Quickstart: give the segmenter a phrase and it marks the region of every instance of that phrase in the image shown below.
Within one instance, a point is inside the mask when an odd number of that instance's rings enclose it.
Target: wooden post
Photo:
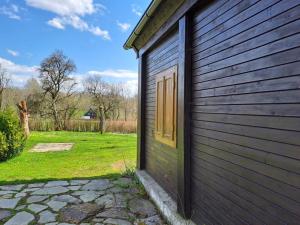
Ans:
[[[25,135],[28,137],[30,134],[29,126],[29,122],[27,106],[26,101],[22,100],[19,104],[17,104],[18,109],[19,107],[19,113],[21,125],[23,127]]]
[[[191,24],[189,15],[186,15],[179,20],[179,51],[178,74],[178,144],[178,161],[177,165],[178,171],[177,170],[178,190],[177,207],[180,214],[186,218],[191,218],[191,198],[190,194],[191,180],[191,172],[190,163],[191,159],[190,134],[190,120],[191,116],[190,113],[191,91],[191,42],[190,38],[191,36],[190,32],[191,30],[190,26]]]

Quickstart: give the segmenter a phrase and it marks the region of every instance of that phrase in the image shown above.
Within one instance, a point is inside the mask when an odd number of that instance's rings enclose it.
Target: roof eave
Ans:
[[[133,48],[134,48],[134,46],[133,44],[136,39],[140,34],[142,30],[145,25],[150,19],[153,14],[156,10],[159,5],[162,1],[163,0],[152,0],[152,1],[137,24],[128,38],[123,46],[123,48],[127,50]]]

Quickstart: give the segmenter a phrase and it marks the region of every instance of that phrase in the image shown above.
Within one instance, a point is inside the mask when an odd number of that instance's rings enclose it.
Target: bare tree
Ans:
[[[41,115],[41,112],[45,111],[43,107],[45,107],[45,104],[42,103],[44,102],[43,100],[44,98],[43,91],[40,84],[39,83],[36,78],[32,78],[28,80],[25,86],[25,93],[28,110],[31,116],[34,116]]]
[[[88,93],[92,96],[93,100],[94,103],[97,108],[99,116],[100,124],[100,130],[102,134],[105,130],[105,120],[109,118],[111,113],[115,110],[120,102],[120,90],[121,92],[119,85],[115,84],[111,84],[102,80],[101,77],[97,76],[91,76],[86,80],[85,85],[85,89],[87,93]]]
[[[70,77],[70,74],[76,70],[76,66],[73,61],[66,56],[60,51],[56,51],[51,55],[47,58],[43,60],[39,68],[40,74],[39,78],[40,78],[42,88],[45,99],[49,105],[49,109],[55,123],[55,129],[60,131],[63,127],[63,115],[65,115],[65,111],[71,108],[69,105],[65,105],[66,100],[72,97],[74,93],[74,89],[77,84],[74,79]]]
[[[0,65],[0,111],[2,107],[3,94],[5,89],[7,88],[10,81],[10,77],[7,71],[3,68],[1,64]]]

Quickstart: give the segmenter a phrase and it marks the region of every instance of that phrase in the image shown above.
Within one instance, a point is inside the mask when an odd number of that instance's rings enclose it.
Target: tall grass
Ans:
[[[72,120],[66,121],[65,126],[65,131],[86,132],[98,132],[100,131],[99,122],[98,120],[83,120],[77,119],[79,120]],[[121,133],[136,133],[137,129],[137,122],[135,121],[117,121],[109,120],[107,121],[106,122],[106,132]],[[54,131],[54,123],[52,120],[42,119],[35,119],[31,118],[29,121],[29,126],[31,131]]]

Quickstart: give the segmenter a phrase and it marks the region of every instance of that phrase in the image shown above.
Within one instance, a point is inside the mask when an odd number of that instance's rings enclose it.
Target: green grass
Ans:
[[[0,184],[26,182],[35,182],[43,180],[69,179],[76,178],[82,178],[106,176],[112,177],[124,172],[125,165],[131,168],[135,166],[136,156],[136,135],[130,134],[126,135],[120,134],[108,134],[100,135],[99,133],[79,132],[32,132],[30,137],[22,154],[6,162],[0,163]],[[70,151],[41,153],[34,153],[27,151],[38,143],[56,143],[58,142],[71,142],[75,143],[73,147]]]

